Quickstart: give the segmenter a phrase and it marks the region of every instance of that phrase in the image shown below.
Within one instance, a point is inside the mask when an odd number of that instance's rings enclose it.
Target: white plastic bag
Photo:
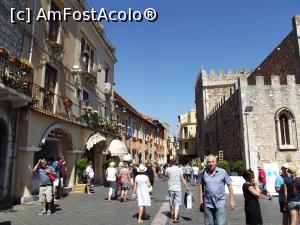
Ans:
[[[192,195],[189,193],[187,196],[187,209],[192,209]]]

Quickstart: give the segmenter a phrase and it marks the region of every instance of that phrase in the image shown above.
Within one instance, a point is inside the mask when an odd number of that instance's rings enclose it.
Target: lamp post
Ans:
[[[248,157],[248,161],[249,169],[251,169],[251,165],[250,152],[249,135],[248,128],[248,118],[247,120],[249,113],[253,111],[253,106],[246,106],[245,109],[244,113],[246,121],[246,127],[247,143]]]

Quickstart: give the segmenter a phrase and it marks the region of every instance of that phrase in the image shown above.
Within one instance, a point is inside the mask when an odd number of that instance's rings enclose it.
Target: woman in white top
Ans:
[[[151,206],[151,201],[149,193],[149,188],[151,188],[151,184],[147,175],[145,175],[145,173],[147,169],[144,165],[140,165],[138,169],[137,170],[138,174],[135,179],[135,183],[133,191],[133,198],[136,198],[137,195],[139,211],[138,218],[138,222],[139,224],[143,222],[142,217],[143,215],[145,218],[146,213],[145,212],[145,206]]]
[[[111,199],[113,191],[116,187],[116,181],[117,175],[118,173],[116,167],[115,169],[115,164],[116,163],[112,162],[109,164],[109,168],[107,168],[106,173],[107,188],[108,186],[109,188],[108,199],[106,200],[111,201]]]

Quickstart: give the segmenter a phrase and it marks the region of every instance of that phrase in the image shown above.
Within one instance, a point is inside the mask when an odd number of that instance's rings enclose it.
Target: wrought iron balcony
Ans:
[[[33,78],[33,74],[32,71],[25,71],[21,68],[20,64],[17,64],[13,62],[6,57],[0,57],[0,101],[7,101],[11,102],[13,107],[19,107],[27,105],[31,100],[31,86]]]
[[[59,95],[36,84],[32,84],[32,102],[31,106],[34,110],[65,120],[75,123],[82,126],[86,126],[98,130],[113,133],[117,133],[117,125],[114,121],[110,121],[105,118],[100,117],[95,109],[90,106],[86,105],[83,101],[75,102],[67,97],[63,97]]]

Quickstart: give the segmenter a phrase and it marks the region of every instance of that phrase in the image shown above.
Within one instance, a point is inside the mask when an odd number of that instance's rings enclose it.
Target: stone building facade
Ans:
[[[10,35],[9,31],[3,33],[0,38],[0,47],[4,46],[16,55],[30,60],[34,66],[30,79],[24,80],[27,74],[8,62],[4,57],[0,57],[1,64],[0,71],[0,117],[1,145],[0,158],[5,164],[5,174],[1,174],[0,182],[1,196],[6,196],[25,203],[31,200],[33,194],[37,193],[39,187],[37,174],[32,174],[31,169],[41,157],[51,160],[62,154],[65,158],[67,167],[65,189],[67,191],[72,190],[76,183],[75,164],[83,155],[94,161],[96,183],[101,181],[104,176],[104,164],[106,153],[111,141],[118,137],[116,124],[114,120],[114,66],[117,61],[115,55],[115,50],[107,38],[102,25],[95,22],[85,22],[79,23],[70,19],[68,22],[48,21],[33,21],[35,29],[32,29],[33,24],[22,24],[20,33],[30,34],[20,41],[22,51],[19,55],[14,53],[17,46],[14,39],[2,36]],[[30,8],[59,11],[66,7],[81,11],[88,9],[84,1],[69,1],[53,0],[49,1],[37,0],[31,0],[21,4]],[[5,4],[12,2],[12,8],[14,3],[20,1],[1,1]]]
[[[244,70],[238,70],[234,73],[229,71],[216,75],[211,71],[208,75],[203,69],[199,75],[196,84],[195,92],[196,98],[196,105],[198,125],[197,129],[198,153],[201,158],[211,153],[217,155],[221,153],[223,159],[228,161],[232,164],[237,160],[241,159],[245,161],[248,168],[256,168],[259,163],[266,163],[277,162],[280,164],[284,162],[289,162],[295,165],[299,165],[300,160],[300,156],[298,144],[300,140],[300,116],[300,84],[299,80],[300,74],[300,53],[299,49],[300,43],[300,17],[296,15],[293,19],[293,29],[288,35],[254,71]]]
[[[192,109],[187,113],[183,114],[182,114],[178,116],[179,132],[179,137],[178,135],[179,141],[179,157],[181,161],[187,161],[190,159],[195,158],[197,157],[196,150],[196,129],[197,125],[196,116],[196,110]]]
[[[122,138],[122,140],[126,145],[132,157],[134,163],[145,163],[146,160],[150,160],[160,164],[166,163],[167,157],[166,145],[167,137],[165,132],[166,130],[165,126],[156,119],[144,115],[139,112],[132,106],[122,97],[116,92],[115,93],[114,98],[115,96],[116,117],[119,129],[119,132]]]

